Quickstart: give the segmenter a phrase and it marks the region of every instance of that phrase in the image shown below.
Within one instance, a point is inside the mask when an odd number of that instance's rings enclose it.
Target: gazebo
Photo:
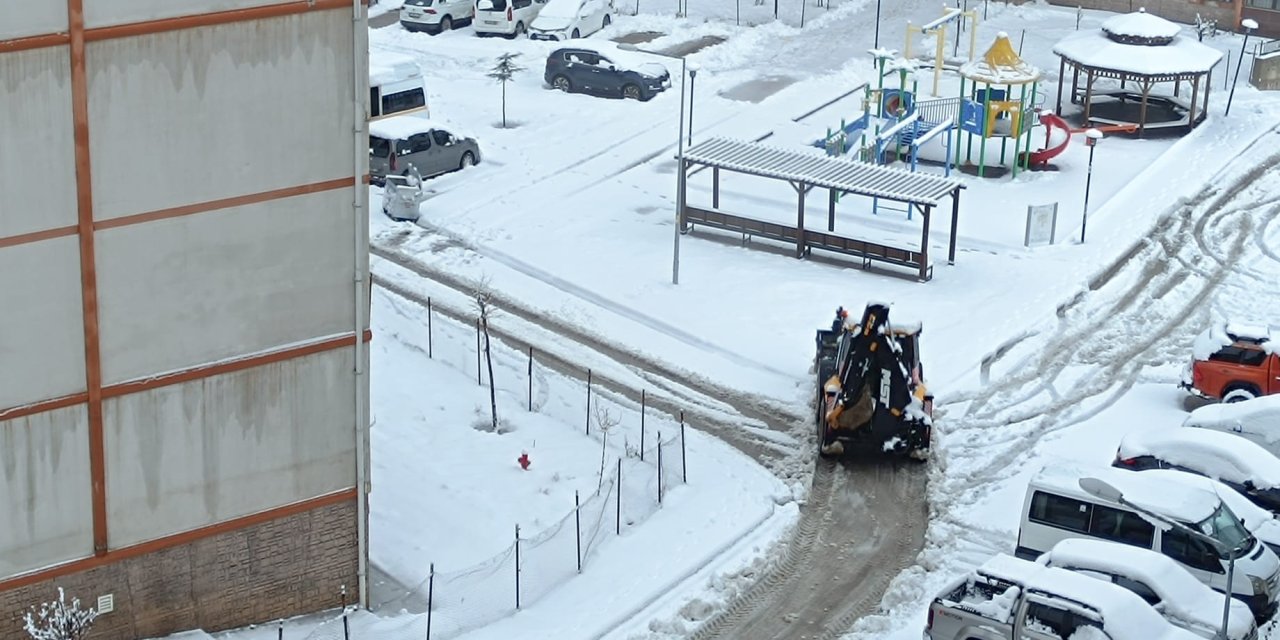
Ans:
[[[1066,67],[1071,66],[1071,103],[1083,105],[1083,124],[1136,124],[1139,136],[1148,128],[1181,127],[1193,128],[1206,117],[1212,70],[1224,56],[1220,51],[1179,34],[1181,26],[1141,10],[1137,12],[1115,16],[1104,22],[1100,31],[1080,31],[1058,42],[1053,49],[1061,60],[1056,112],[1062,113],[1062,91],[1066,81]],[[1172,95],[1152,93],[1156,85],[1173,83]],[[1185,100],[1180,96],[1184,82],[1190,84],[1190,100]],[[1099,79],[1119,82],[1104,82],[1102,87],[1097,86]],[[1084,87],[1080,86],[1081,74],[1085,76]]]

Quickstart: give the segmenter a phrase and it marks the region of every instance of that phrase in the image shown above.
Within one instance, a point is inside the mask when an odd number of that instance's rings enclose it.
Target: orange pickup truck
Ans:
[[[1239,402],[1264,395],[1280,393],[1280,342],[1272,341],[1270,328],[1266,326],[1228,322],[1220,326],[1206,330],[1197,337],[1193,346],[1193,361],[1183,374],[1180,386],[1199,396],[1224,402]]]

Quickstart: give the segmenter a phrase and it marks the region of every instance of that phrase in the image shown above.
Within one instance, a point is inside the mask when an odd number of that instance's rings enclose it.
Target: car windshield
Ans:
[[[1227,548],[1239,553],[1252,547],[1254,541],[1252,536],[1230,509],[1224,503],[1219,506],[1210,517],[1196,524],[1194,528],[1198,531],[1220,542]]]

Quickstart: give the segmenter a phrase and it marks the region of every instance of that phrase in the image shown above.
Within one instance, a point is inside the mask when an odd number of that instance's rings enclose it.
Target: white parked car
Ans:
[[[425,31],[429,33],[438,33],[452,29],[460,23],[470,23],[474,15],[474,5],[471,0],[406,0],[400,11],[400,23],[407,31]]]
[[[574,39],[587,36],[611,25],[614,9],[612,0],[550,0],[529,27],[528,33],[531,39],[556,40]]]
[[[1222,482],[1198,475],[1171,469],[1158,469],[1141,472],[1167,484],[1179,484],[1189,487],[1210,491],[1218,495],[1222,501],[1241,522],[1250,533],[1262,543],[1276,553],[1280,553],[1280,521],[1270,512],[1256,505],[1247,498]]]
[[[1060,542],[1035,561],[1042,565],[1066,569],[1118,585],[1137,594],[1171,623],[1205,638],[1214,639],[1221,627],[1225,596],[1203,584],[1174,561],[1161,553],[1117,543],[1084,539],[1068,539]],[[1244,603],[1233,599],[1230,605],[1228,640],[1254,640],[1258,632],[1251,611]]]
[[[1209,429],[1234,433],[1255,442],[1275,455],[1280,456],[1280,395],[1270,395],[1233,403],[1211,404],[1196,409],[1185,419],[1183,426]]]
[[[525,34],[532,23],[547,4],[547,0],[476,0],[473,27],[478,36],[501,35],[508,37],[514,37]]]

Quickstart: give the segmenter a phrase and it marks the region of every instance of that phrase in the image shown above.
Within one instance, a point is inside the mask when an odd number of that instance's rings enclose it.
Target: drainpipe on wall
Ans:
[[[368,322],[366,296],[371,294],[367,287],[368,279],[367,205],[362,204],[368,196],[364,182],[367,140],[367,48],[362,37],[365,33],[364,8],[361,0],[352,0],[353,92],[353,190],[354,292],[355,376],[355,416],[354,433],[356,444],[358,567],[358,596],[360,604],[367,608],[369,604],[368,573],[368,494],[371,490],[369,455],[369,420],[367,386],[367,351],[364,339],[364,330]]]

